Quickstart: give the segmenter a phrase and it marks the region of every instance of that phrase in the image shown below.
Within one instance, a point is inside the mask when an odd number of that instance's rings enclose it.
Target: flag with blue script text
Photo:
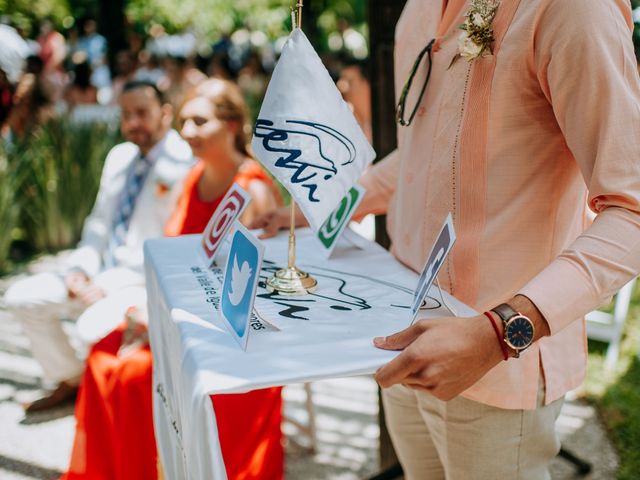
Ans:
[[[317,231],[358,179],[367,165],[374,159],[375,153],[317,54],[302,31],[296,28],[287,41],[271,78],[255,127],[252,145],[255,155],[286,188],[294,198],[312,227]]]

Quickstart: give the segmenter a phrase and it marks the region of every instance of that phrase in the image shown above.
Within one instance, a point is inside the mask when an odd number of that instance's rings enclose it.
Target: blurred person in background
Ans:
[[[0,52],[0,131],[2,131],[12,109],[15,90],[16,85],[22,76],[24,67],[25,61],[29,53],[28,45],[14,28],[0,23]]]
[[[138,67],[134,75],[134,80],[146,81],[158,85],[165,75],[164,71],[160,64],[160,60],[157,55],[143,48],[138,55]]]
[[[164,58],[163,64],[165,76],[159,83],[159,87],[163,90],[168,101],[177,109],[182,104],[187,93],[200,83],[206,79],[206,76],[192,65],[188,57],[183,55],[174,54],[168,55]]]
[[[145,32],[145,25],[138,23],[134,24],[128,24],[127,28],[126,39],[127,39],[126,44],[128,45],[128,49],[135,59],[144,48]]]
[[[37,55],[29,55],[26,59],[25,64],[24,73],[31,73],[37,75],[41,75],[44,70],[44,64],[41,58]]]
[[[111,84],[111,78],[109,68],[107,62],[107,42],[104,36],[97,32],[97,25],[96,20],[90,17],[86,17],[79,22],[80,30],[81,33],[77,42],[77,51],[84,52],[92,71],[91,80],[92,85],[99,89],[108,89]]]
[[[32,25],[24,20],[19,22],[10,22],[11,27],[15,29],[15,30],[26,44],[27,46],[29,56],[36,55],[34,56],[39,56],[40,50],[40,45],[36,39],[31,38]]]
[[[0,65],[0,132],[4,124],[9,115],[13,102],[13,98],[15,87],[9,80],[3,68]]]
[[[67,51],[65,38],[61,33],[57,31],[51,19],[44,19],[40,25],[40,32],[38,36],[37,41],[40,47],[39,55],[44,64],[43,75],[46,83],[50,89],[51,99],[54,103],[61,99],[66,84],[68,79],[64,66]]]
[[[251,113],[253,119],[258,116],[261,104],[268,85],[269,77],[263,66],[260,53],[252,49],[247,56],[243,67],[239,70],[238,75],[237,82],[247,100]]]
[[[232,82],[219,79],[208,79],[201,83],[188,95],[181,108],[178,120],[182,137],[189,143],[195,156],[199,161],[187,180],[191,179],[195,182],[189,200],[184,195],[179,205],[178,212],[174,215],[167,226],[167,234],[177,234],[177,227],[181,206],[187,211],[199,203],[213,202],[216,206],[233,183],[238,182],[251,196],[253,200],[246,209],[242,221],[248,223],[255,217],[276,207],[279,203],[279,196],[270,178],[252,157],[247,147],[251,132],[251,127],[246,103],[238,86]],[[214,206],[210,205],[209,209],[213,212]]]
[[[350,106],[358,123],[365,134],[369,142],[372,142],[372,133],[371,92],[371,87],[368,75],[368,66],[366,62],[361,60],[346,60],[343,64],[337,84],[337,86],[344,99]]]
[[[216,52],[214,49],[214,52],[211,56],[206,70],[209,77],[230,80],[234,79],[228,56],[226,52],[222,51]]]
[[[68,71],[73,69],[73,60],[74,56],[79,52],[78,42],[80,33],[79,32],[79,27],[77,23],[75,23],[66,31],[66,52],[65,67]]]
[[[83,104],[96,104],[98,99],[98,91],[96,87],[91,84],[91,67],[83,53],[78,51],[74,56],[73,76],[72,81],[67,87],[64,94],[64,101],[66,102],[69,111],[73,110],[76,105]]]
[[[112,82],[112,96],[111,103],[117,105],[119,101],[124,85],[135,78],[137,63],[136,55],[130,50],[121,50],[116,54],[115,63],[115,75]]]
[[[142,269],[144,240],[160,236],[182,188],[182,181],[193,162],[190,148],[170,126],[173,119],[172,107],[164,102],[160,91],[152,83],[132,82],[125,86],[121,99],[121,133],[127,141],[114,147],[107,156],[93,210],[85,221],[81,241],[57,272],[36,274],[14,284],[6,292],[4,300],[8,308],[20,322],[30,342],[34,356],[43,369],[45,380],[56,386],[50,394],[25,406],[27,413],[48,409],[72,400],[75,396],[84,367],[84,344],[62,328],[61,317],[75,319],[82,313],[90,324],[99,329],[105,319],[89,317],[87,307],[104,298],[115,298],[124,288],[144,284]]]
[[[141,296],[136,304],[130,305],[122,324],[93,347],[88,358],[76,409],[77,427],[69,470],[63,478],[67,480],[94,478],[125,480],[157,479],[157,450],[154,436],[152,410],[152,359],[147,336],[146,296]],[[245,224],[278,204],[273,184],[257,162],[251,158],[246,147],[250,132],[246,107],[239,89],[233,83],[217,79],[205,80],[188,94],[178,116],[181,134],[191,147],[198,162],[186,177],[183,192],[176,209],[164,229],[167,236],[201,233],[230,186],[236,182],[251,194],[252,201],[242,219]],[[271,388],[238,395],[216,395],[212,397],[216,415],[221,446],[229,479],[257,480],[262,479],[279,480],[283,475],[283,451],[281,441],[281,388]]]
[[[2,138],[9,142],[12,142],[23,138],[37,126],[41,125],[54,116],[54,105],[46,88],[44,88],[41,76],[34,73],[26,73],[21,78],[16,87],[15,92],[12,98],[12,105],[8,116],[2,128]]]

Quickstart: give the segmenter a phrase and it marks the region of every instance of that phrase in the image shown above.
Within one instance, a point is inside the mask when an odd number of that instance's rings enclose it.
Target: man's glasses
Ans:
[[[412,68],[408,79],[403,88],[396,110],[396,119],[399,124],[403,126],[408,126],[412,123],[423,97],[430,78],[432,67],[432,49],[436,39],[432,39],[426,47],[421,51],[416,59]],[[428,68],[427,75],[416,103],[407,121],[405,118],[405,111],[407,98],[412,86],[414,78],[421,63],[426,54],[427,55],[428,61]]]

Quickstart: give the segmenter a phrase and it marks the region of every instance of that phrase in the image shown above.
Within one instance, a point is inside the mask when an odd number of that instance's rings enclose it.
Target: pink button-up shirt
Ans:
[[[535,408],[538,381],[544,375],[547,404],[581,383],[586,371],[586,343],[584,314],[608,301],[621,286],[640,272],[640,87],[631,38],[631,11],[627,0],[502,0],[493,23],[495,38],[492,55],[470,61],[459,59],[453,63],[468,1],[450,0],[445,11],[443,0],[409,0],[396,29],[395,76],[397,99],[418,54],[431,39],[437,38],[431,78],[412,126],[399,128],[398,149],[366,173],[361,182],[368,190],[362,211],[387,214],[393,254],[403,263],[419,272],[447,213],[452,211],[458,240],[440,274],[439,281],[452,295],[483,312],[520,293],[531,299],[548,321],[552,335],[537,342],[520,358],[502,362],[463,395],[500,408]],[[407,102],[407,112],[412,110],[428,69],[422,64]],[[587,220],[587,205],[598,215],[591,226]]]

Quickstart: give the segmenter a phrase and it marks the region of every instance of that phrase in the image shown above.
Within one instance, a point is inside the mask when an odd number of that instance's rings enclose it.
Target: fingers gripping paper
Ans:
[[[296,28],[286,43],[267,90],[255,128],[252,146],[256,156],[293,196],[313,228],[317,231],[358,179],[366,166],[373,160],[375,154],[349,108],[342,98],[325,67],[302,31]]]

